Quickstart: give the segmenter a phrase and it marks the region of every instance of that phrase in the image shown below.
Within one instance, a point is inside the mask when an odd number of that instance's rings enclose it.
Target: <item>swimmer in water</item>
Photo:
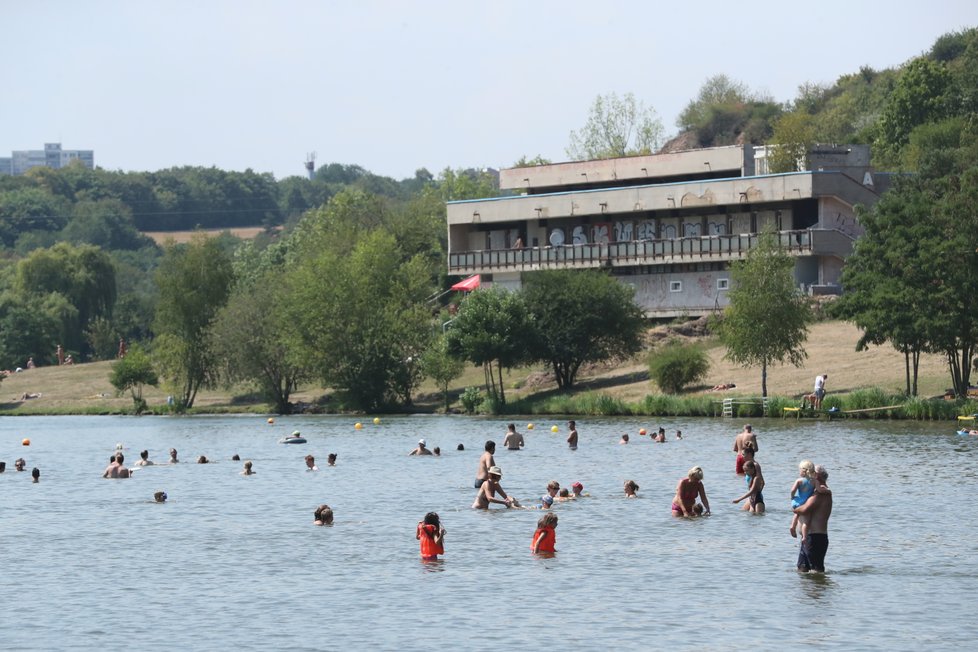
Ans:
[[[623,434],[619,442],[618,443],[622,445],[628,444],[629,442],[629,436],[627,433]]]
[[[165,503],[168,497],[165,491],[158,491],[154,493],[154,498],[155,502],[160,503]]]
[[[253,466],[252,461],[249,460],[244,462],[243,469],[241,475],[249,476],[254,474],[252,467]]]
[[[141,459],[136,462],[135,461],[135,465],[140,466],[147,466],[155,464],[148,459],[148,450],[144,450],[140,452],[140,457]]]
[[[337,455],[336,453],[330,453],[327,458],[327,464],[332,467],[335,466]]]
[[[209,460],[204,455],[200,455],[197,459],[197,463],[200,464],[208,464]]]
[[[329,505],[323,504],[318,507],[314,512],[314,525],[318,526],[331,525],[333,524],[333,512]]]
[[[22,458],[18,458],[14,464],[15,470],[19,472],[24,471],[26,467],[26,461]]]
[[[180,462],[177,458],[177,451],[175,448],[171,448],[169,451],[170,458],[169,461],[170,464],[174,464]]]
[[[317,471],[320,469],[316,465],[314,456],[310,454],[304,457],[307,468],[307,471]]]
[[[35,483],[39,483],[40,473],[39,469],[37,467],[33,467],[31,475],[32,475],[32,482]]]
[[[637,492],[640,488],[638,484],[633,480],[627,480],[624,484],[624,491],[627,498],[637,498]]]

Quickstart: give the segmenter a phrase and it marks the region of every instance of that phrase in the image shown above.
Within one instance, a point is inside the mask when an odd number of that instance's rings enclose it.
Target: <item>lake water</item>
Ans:
[[[834,649],[974,649],[978,531],[970,499],[978,489],[978,439],[956,436],[953,423],[756,420],[768,513],[751,516],[730,503],[746,486],[733,472],[732,440],[742,423],[716,419],[579,419],[580,449],[566,449],[566,422],[541,418],[533,431],[518,423],[528,442],[525,451],[496,451],[505,489],[528,504],[544,493],[547,481],[583,482],[590,498],[558,506],[557,555],[550,559],[533,557],[528,549],[540,512],[495,508],[489,513],[471,510],[475,468],[486,438],[502,441],[506,420],[439,416],[385,417],[356,431],[349,416],[260,418],[248,417],[38,417],[2,419],[0,453],[8,468],[0,477],[0,645],[5,649],[432,649],[744,649],[781,649],[809,644]],[[797,541],[789,536],[789,490],[802,457],[826,465],[835,499],[825,575],[796,573]],[[702,465],[713,516],[695,520],[673,519],[669,505],[677,482],[691,466]],[[128,466],[144,447],[158,463],[177,447],[181,464],[140,469],[131,480],[103,480],[100,476],[117,442],[124,443]],[[420,562],[414,526],[429,511],[438,511],[447,530],[445,559],[433,564]],[[325,501],[336,511],[334,527],[313,527],[312,511]],[[442,449],[442,457],[407,457],[420,436]],[[43,472],[39,485],[12,469],[18,455]],[[671,441],[654,445],[636,431],[663,425]],[[622,484],[628,478],[640,483],[639,500],[623,499]],[[310,440],[305,446],[276,443],[295,428]],[[253,461],[256,475],[244,478],[234,454]],[[315,454],[321,471],[305,472],[305,454]],[[158,488],[170,494],[166,504],[152,502]],[[328,452],[338,453],[337,467],[325,467]],[[191,463],[201,453],[215,462],[207,466]],[[633,438],[627,447],[616,443],[624,431]],[[672,441],[676,427],[687,437]]]

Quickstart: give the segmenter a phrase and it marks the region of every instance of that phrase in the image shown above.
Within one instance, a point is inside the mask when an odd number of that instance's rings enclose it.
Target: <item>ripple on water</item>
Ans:
[[[573,647],[781,649],[787,641],[839,649],[905,649],[922,645],[969,647],[971,607],[978,597],[971,566],[978,544],[974,522],[961,509],[978,485],[978,465],[947,463],[975,452],[975,445],[946,434],[947,424],[757,421],[768,513],[760,517],[740,512],[729,500],[744,492],[744,480],[732,474],[731,439],[741,424],[711,419],[661,419],[669,433],[680,427],[688,438],[658,446],[636,436],[627,447],[616,444],[622,432],[660,426],[645,419],[579,419],[582,448],[570,453],[561,436],[540,428],[526,434],[527,450],[497,452],[506,490],[533,505],[549,480],[583,481],[591,497],[558,506],[557,555],[549,560],[529,554],[539,510],[473,512],[471,479],[486,438],[500,439],[507,420],[447,417],[390,417],[357,433],[349,417],[281,417],[272,427],[258,417],[158,418],[70,418],[19,419],[18,430],[32,433],[28,464],[43,469],[39,486],[12,472],[0,474],[0,521],[4,534],[0,564],[9,580],[0,584],[0,638],[8,648],[110,647],[121,630],[148,649],[275,648],[421,649],[435,638],[441,647]],[[827,574],[799,575],[794,569],[798,542],[788,535],[788,491],[803,457],[827,465],[835,496]],[[144,447],[158,461],[174,446],[185,461],[204,453],[215,463],[146,467],[126,482],[98,478],[117,441],[123,441],[131,458]],[[675,520],[668,509],[676,483],[693,464],[703,466],[713,517]],[[445,559],[430,565],[419,561],[414,527],[427,511],[438,511],[448,531]],[[307,452],[321,458],[338,452],[339,466],[307,474],[302,459]],[[406,457],[420,436],[444,450],[440,459]],[[312,510],[325,501],[337,514],[334,527],[312,527]],[[310,439],[306,447],[281,446],[276,440],[297,428]],[[232,453],[255,462],[256,476],[241,477]],[[641,486],[637,500],[622,498],[622,483],[631,478]],[[159,488],[171,497],[165,506],[149,502]],[[941,619],[927,612],[926,605],[941,604]]]

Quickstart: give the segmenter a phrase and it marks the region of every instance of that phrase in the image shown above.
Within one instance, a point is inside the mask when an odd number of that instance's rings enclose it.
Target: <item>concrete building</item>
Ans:
[[[702,149],[683,152],[500,170],[500,188],[518,193],[512,196],[447,203],[450,275],[482,275],[483,283],[519,288],[525,275],[538,270],[604,268],[636,289],[636,300],[652,318],[704,314],[727,305],[731,262],[745,257],[766,227],[773,226],[785,250],[795,258],[794,278],[801,290],[811,293],[839,293],[841,268],[861,232],[854,206],[875,204],[889,179],[871,170],[869,146],[816,146],[810,153],[808,171],[780,174],[755,174],[767,168],[767,149],[748,145]]]
[[[31,168],[36,167],[44,167],[59,169],[68,165],[74,161],[78,161],[89,169],[94,169],[94,150],[64,150],[60,143],[46,143],[43,150],[16,150],[12,152],[12,156],[0,158],[0,174],[15,175],[21,175]]]

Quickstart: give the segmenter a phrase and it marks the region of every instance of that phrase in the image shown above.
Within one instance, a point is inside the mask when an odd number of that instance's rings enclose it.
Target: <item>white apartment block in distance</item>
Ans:
[[[11,157],[0,157],[0,175],[7,175],[20,176],[33,167],[46,167],[54,169],[61,169],[76,160],[89,169],[94,169],[94,150],[65,150],[60,143],[46,143],[43,150],[13,150]]]

